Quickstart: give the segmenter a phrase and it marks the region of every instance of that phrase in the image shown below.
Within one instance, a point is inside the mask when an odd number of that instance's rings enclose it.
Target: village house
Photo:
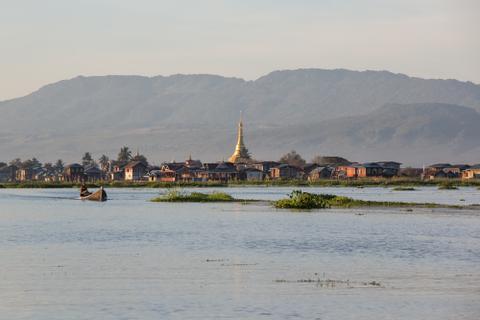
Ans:
[[[382,161],[378,162],[375,162],[383,168],[383,170],[382,175],[385,177],[391,177],[398,176],[400,172],[401,163],[392,161]]]
[[[248,167],[240,171],[239,172],[239,178],[240,180],[253,181],[261,181],[264,179],[264,175],[263,171],[260,170],[255,168],[248,168]]]
[[[462,172],[462,178],[465,179],[480,179],[480,164],[477,164],[470,167]]]
[[[365,163],[360,165],[356,165],[357,173],[357,177],[361,178],[370,177],[382,177],[383,175],[383,167],[381,166],[377,163],[372,162],[370,163]]]
[[[185,166],[180,168],[176,171],[177,181],[190,182],[202,181],[202,177],[205,171],[203,168],[199,167],[193,167]]]
[[[287,164],[282,164],[270,169],[270,178],[276,180],[281,179],[279,180],[296,179],[302,179],[303,177],[303,170],[299,167]]]
[[[462,176],[462,172],[470,168],[470,166],[465,164],[456,164],[442,170],[447,174],[449,178],[461,178]]]
[[[224,182],[234,180],[239,180],[239,174],[236,168],[235,164],[228,162],[222,162],[218,163],[207,163],[203,165],[204,170],[198,173],[202,181],[220,181]]]
[[[312,181],[317,181],[323,179],[330,179],[332,176],[333,168],[322,166],[318,166],[309,172],[306,176],[307,176],[307,180]]]
[[[87,168],[84,170],[85,180],[90,182],[94,182],[102,180],[104,180],[103,177],[103,173],[99,168],[95,166],[90,166],[92,167]]]
[[[469,167],[466,165],[453,165],[446,163],[440,163],[438,164],[434,164],[426,167],[422,175],[422,179],[452,179],[459,178],[462,176],[462,172]]]
[[[304,165],[303,168],[302,167],[305,177],[307,177],[311,171],[318,167],[320,167],[320,165],[316,163],[308,163]]]
[[[335,176],[339,178],[353,178],[353,179],[357,178],[378,177],[384,177],[384,168],[380,164],[373,162],[369,162],[371,163],[367,163],[361,164],[355,163],[351,165],[344,165],[336,167],[336,172]]]
[[[147,174],[148,180],[148,181],[155,182],[176,182],[176,172],[172,170],[152,170]]]
[[[427,167],[425,169],[422,175],[422,179],[430,179],[443,178],[447,178],[447,173],[443,170],[451,167],[451,164],[445,163],[437,163],[439,164],[434,164]]]
[[[143,162],[139,161],[133,161],[129,163],[124,167],[125,173],[125,180],[128,181],[139,181],[143,180],[147,173],[147,167]]]
[[[357,178],[357,171],[356,164],[351,164],[353,165],[343,165],[337,166],[334,173],[335,177],[340,179]]]
[[[84,180],[84,167],[81,165],[77,163],[73,163],[73,164],[68,165],[64,168],[64,172],[63,177],[62,176],[63,181],[72,182],[79,182]]]
[[[56,182],[61,180],[61,179],[58,174],[57,174],[54,172],[50,172],[44,169],[38,169],[40,170],[35,170],[34,177],[33,175],[33,180],[39,181],[50,182]]]
[[[21,182],[26,181],[30,181],[35,180],[34,178],[35,172],[36,174],[35,169],[28,167],[23,167],[25,168],[21,168],[16,171],[16,180]]]
[[[10,182],[15,181],[16,177],[16,172],[18,168],[17,167],[13,165],[8,165],[10,166],[5,166],[1,168],[0,169],[0,182]]]
[[[264,177],[265,179],[268,175],[269,177],[270,169],[279,165],[280,165],[280,163],[275,161],[261,161],[259,162],[254,162],[250,164],[250,167],[252,167],[262,171],[264,175]]]

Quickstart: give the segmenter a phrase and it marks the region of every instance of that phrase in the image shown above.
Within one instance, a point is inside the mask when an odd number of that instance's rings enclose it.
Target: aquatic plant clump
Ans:
[[[177,190],[169,190],[166,194],[151,200],[153,202],[231,202],[238,201],[230,195],[222,192],[216,192],[209,194],[197,192],[193,192],[189,193],[181,192]]]
[[[300,191],[302,190],[295,190],[290,194],[288,199],[283,199],[276,201],[273,203],[276,208],[306,209],[317,209],[328,208],[331,206],[329,202],[338,196],[326,194],[316,194]]]
[[[399,186],[392,189],[394,191],[413,191],[417,190],[413,187],[407,187]]]
[[[441,190],[457,190],[458,188],[457,186],[451,183],[445,182],[447,183],[443,183],[439,185],[438,189]]]
[[[381,201],[370,201],[354,199],[347,197],[328,194],[316,194],[300,191],[302,190],[294,190],[287,199],[278,200],[273,202],[273,206],[276,208],[299,209],[314,209],[337,208],[368,207],[412,207],[435,208],[465,208],[461,206],[451,205],[444,205],[432,203],[415,203],[403,202]]]

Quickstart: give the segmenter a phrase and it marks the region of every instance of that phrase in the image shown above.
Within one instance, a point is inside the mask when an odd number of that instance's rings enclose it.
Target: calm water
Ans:
[[[158,190],[107,189],[111,200],[105,203],[75,201],[77,190],[0,190],[0,319],[284,319],[480,319],[480,211],[451,211],[443,209],[417,209],[413,211],[385,209],[330,210],[306,212],[275,210],[264,204],[183,204],[151,203],[147,200],[158,194]],[[439,191],[427,187],[413,192],[396,192],[381,188],[314,188],[310,191],[341,194],[358,198],[457,204],[480,203],[480,191],[470,187],[452,191]],[[289,188],[230,188],[224,190],[240,198],[277,199],[289,192]]]

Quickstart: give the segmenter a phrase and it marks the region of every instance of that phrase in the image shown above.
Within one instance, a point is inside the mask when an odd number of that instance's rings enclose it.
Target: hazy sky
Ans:
[[[137,0],[133,1],[109,0],[0,0],[0,100],[7,99],[27,94],[45,84],[80,75],[137,74],[152,76],[179,73],[210,73],[254,79],[273,70],[303,68],[307,67],[388,70],[426,78],[454,78],[480,83],[480,0],[238,0]]]

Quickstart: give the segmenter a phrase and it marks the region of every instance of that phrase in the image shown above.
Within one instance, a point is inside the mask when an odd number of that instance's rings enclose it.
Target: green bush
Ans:
[[[401,186],[399,186],[392,189],[394,191],[413,191],[417,190],[413,187]]]
[[[452,183],[448,182],[444,182],[440,184],[438,188],[440,190],[457,190],[458,188],[457,186]]]
[[[463,208],[462,206],[450,205],[445,205],[430,203],[413,203],[403,202],[381,201],[370,201],[354,199],[347,197],[328,194],[314,194],[298,190],[296,190],[291,193],[287,199],[283,199],[273,202],[274,207],[278,208],[301,209],[311,209],[336,208],[367,207],[412,207],[435,208],[443,207],[446,208]]]
[[[187,193],[181,192],[175,189],[173,189],[168,191],[165,195],[152,199],[151,201],[156,202],[229,202],[238,201],[230,195],[225,193],[219,192],[215,192],[211,194],[207,194],[198,192]]]
[[[288,199],[282,199],[274,202],[274,207],[278,208],[309,209],[326,208],[330,207],[329,201],[337,196],[325,194],[314,194],[306,192],[299,190],[295,190],[290,194]]]

